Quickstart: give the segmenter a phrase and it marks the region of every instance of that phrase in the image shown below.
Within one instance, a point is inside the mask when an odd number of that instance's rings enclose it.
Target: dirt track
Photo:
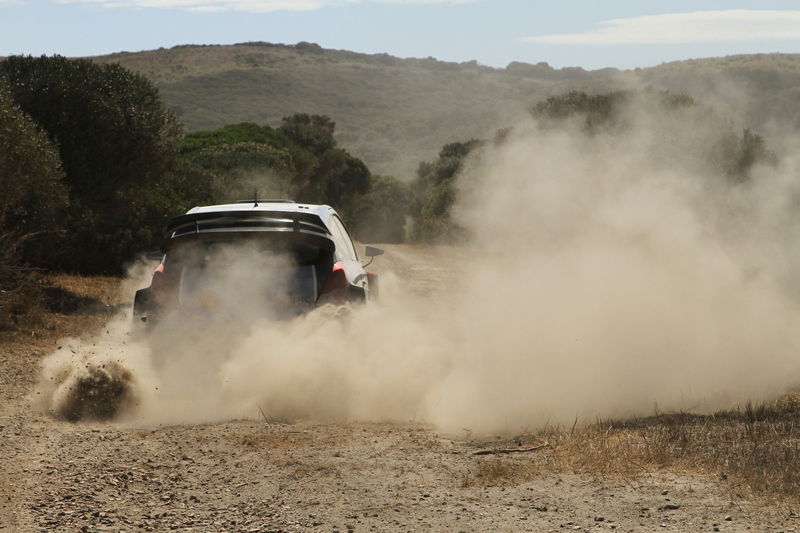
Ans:
[[[0,528],[9,531],[211,531],[242,532],[295,531],[552,531],[585,529],[627,531],[794,531],[800,521],[788,508],[755,504],[717,477],[683,472],[652,472],[633,478],[560,471],[549,464],[549,448],[524,453],[475,456],[475,451],[519,447],[515,441],[477,441],[439,434],[422,424],[360,424],[270,423],[254,420],[233,420],[215,424],[156,427],[115,423],[70,423],[53,419],[31,409],[28,397],[37,379],[39,359],[57,346],[59,336],[101,326],[114,310],[96,307],[58,318],[56,329],[5,338],[0,347]],[[389,247],[387,257],[378,259],[408,279],[414,289],[425,294],[453,276],[447,250]],[[106,295],[106,303],[114,305],[123,301]]]

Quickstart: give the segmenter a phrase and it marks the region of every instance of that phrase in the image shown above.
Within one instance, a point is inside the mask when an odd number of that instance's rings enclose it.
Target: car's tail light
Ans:
[[[163,262],[155,269],[151,283],[151,294],[157,304],[161,306],[169,307],[173,307],[177,306],[177,287],[175,281],[172,277],[165,273],[165,268]]]
[[[347,278],[342,264],[339,260],[333,266],[332,272],[328,277],[320,293],[320,296],[333,293],[347,288],[348,284]]]

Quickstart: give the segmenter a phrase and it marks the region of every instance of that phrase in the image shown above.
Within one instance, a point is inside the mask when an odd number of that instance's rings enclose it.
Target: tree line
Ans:
[[[649,118],[648,132],[662,140],[659,149],[663,165],[686,165],[696,173],[731,186],[748,182],[752,177],[752,170],[759,164],[775,164],[778,158],[767,147],[761,135],[746,129],[738,133],[728,119],[686,95],[650,89],[642,91],[616,91],[594,95],[576,91],[550,97],[533,105],[528,112],[537,125],[542,136],[564,128],[572,128],[572,132],[585,135],[590,141],[635,135],[636,120],[644,116]],[[464,176],[462,171],[468,158],[487,145],[503,145],[511,136],[513,128],[498,131],[492,140],[472,140],[445,145],[435,161],[420,163],[416,179],[411,183],[413,193],[408,215],[412,222],[409,237],[416,241],[446,243],[462,242],[469,237],[468,231],[451,218],[451,208],[455,202]],[[702,131],[706,137],[699,141],[691,137],[692,131]]]

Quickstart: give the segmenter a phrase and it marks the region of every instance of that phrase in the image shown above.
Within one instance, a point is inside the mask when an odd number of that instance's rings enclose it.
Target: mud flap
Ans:
[[[379,278],[377,274],[373,273],[367,272],[368,288],[368,297],[369,301],[378,301],[379,297]]]
[[[141,327],[145,325],[148,319],[148,315],[151,307],[151,291],[150,287],[136,291],[134,299],[132,317],[133,324],[135,328]]]

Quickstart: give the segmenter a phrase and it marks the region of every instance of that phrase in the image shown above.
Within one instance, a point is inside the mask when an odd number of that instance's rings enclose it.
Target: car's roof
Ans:
[[[233,212],[237,211],[246,212],[256,212],[263,211],[267,212],[306,213],[317,214],[326,224],[331,215],[335,213],[332,207],[324,205],[297,203],[290,201],[258,200],[257,202],[252,201],[205,206],[196,206],[189,210],[186,214],[192,214],[222,212]]]

